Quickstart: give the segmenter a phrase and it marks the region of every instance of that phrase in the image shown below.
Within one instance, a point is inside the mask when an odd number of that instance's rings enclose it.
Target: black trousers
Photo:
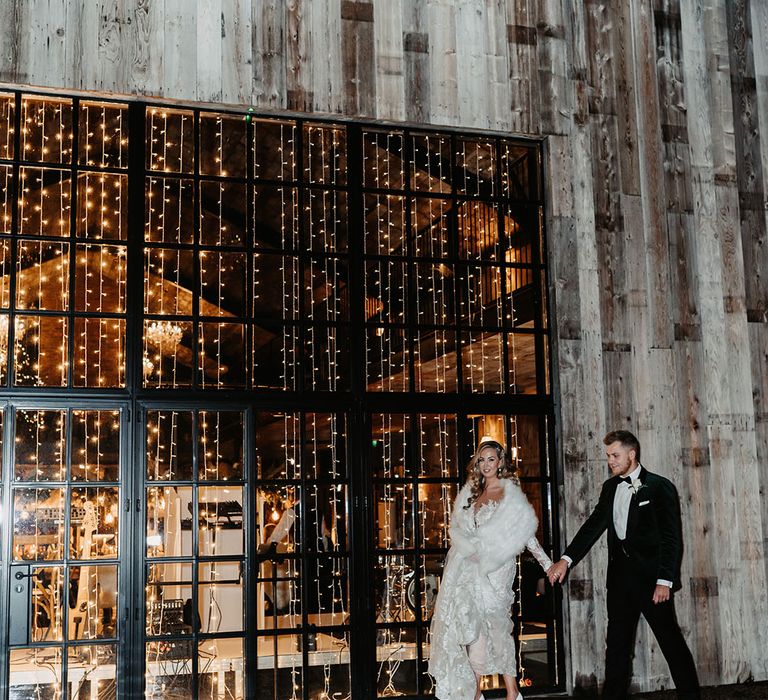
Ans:
[[[640,615],[646,619],[657,641],[667,663],[680,700],[700,700],[700,689],[694,661],[677,622],[673,595],[667,602],[654,604],[652,599],[655,583],[648,585],[638,585],[637,576],[619,566],[617,571],[610,577],[607,594],[608,629],[606,651],[605,681],[603,691],[603,700],[623,700],[628,697],[628,692],[636,632]]]

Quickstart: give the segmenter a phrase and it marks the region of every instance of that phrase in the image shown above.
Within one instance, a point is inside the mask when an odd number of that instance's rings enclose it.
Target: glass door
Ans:
[[[77,408],[39,404],[13,406],[5,411],[6,463],[4,482],[10,486],[4,496],[5,512],[11,514],[6,541],[8,606],[7,624],[9,697],[19,700],[29,698],[85,698],[103,700],[116,697],[125,680],[121,665],[126,629],[118,611],[124,609],[125,535],[128,525],[123,504],[125,484],[125,408],[118,405]]]

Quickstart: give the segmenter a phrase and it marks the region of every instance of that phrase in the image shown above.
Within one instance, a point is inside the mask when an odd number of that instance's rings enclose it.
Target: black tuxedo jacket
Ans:
[[[617,537],[613,520],[613,504],[617,486],[622,483],[619,477],[613,477],[604,482],[598,502],[591,514],[581,527],[564,553],[573,560],[573,567],[586,555],[593,545],[607,529],[608,535],[609,561],[607,575],[607,580],[609,587],[615,579],[619,558],[622,558],[621,572],[631,571],[635,583],[645,588],[653,586],[658,579],[672,581],[674,590],[680,589],[680,564],[682,553],[682,540],[679,501],[675,487],[668,479],[641,468],[640,479],[642,485],[632,497],[628,517],[626,538],[623,543]]]

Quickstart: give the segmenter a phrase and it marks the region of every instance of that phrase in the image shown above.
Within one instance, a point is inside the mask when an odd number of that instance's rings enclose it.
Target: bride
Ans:
[[[458,494],[451,516],[450,535],[451,542],[431,624],[431,653],[428,670],[436,682],[436,697],[440,700],[478,700],[482,698],[480,687],[481,675],[503,674],[508,700],[523,700],[515,682],[517,665],[512,631],[511,608],[514,598],[514,584],[517,554],[527,548],[546,572],[552,564],[535,537],[537,518],[521,488],[502,445],[491,438],[483,437],[468,466],[467,482]]]

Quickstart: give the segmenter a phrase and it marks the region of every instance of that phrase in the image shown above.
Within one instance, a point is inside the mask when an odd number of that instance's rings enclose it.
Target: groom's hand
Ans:
[[[671,591],[670,587],[662,584],[657,584],[654,591],[653,598],[653,603],[657,604],[668,601],[670,599]]]
[[[564,580],[568,570],[568,564],[566,560],[562,559],[551,566],[547,573],[550,584],[560,583]]]

